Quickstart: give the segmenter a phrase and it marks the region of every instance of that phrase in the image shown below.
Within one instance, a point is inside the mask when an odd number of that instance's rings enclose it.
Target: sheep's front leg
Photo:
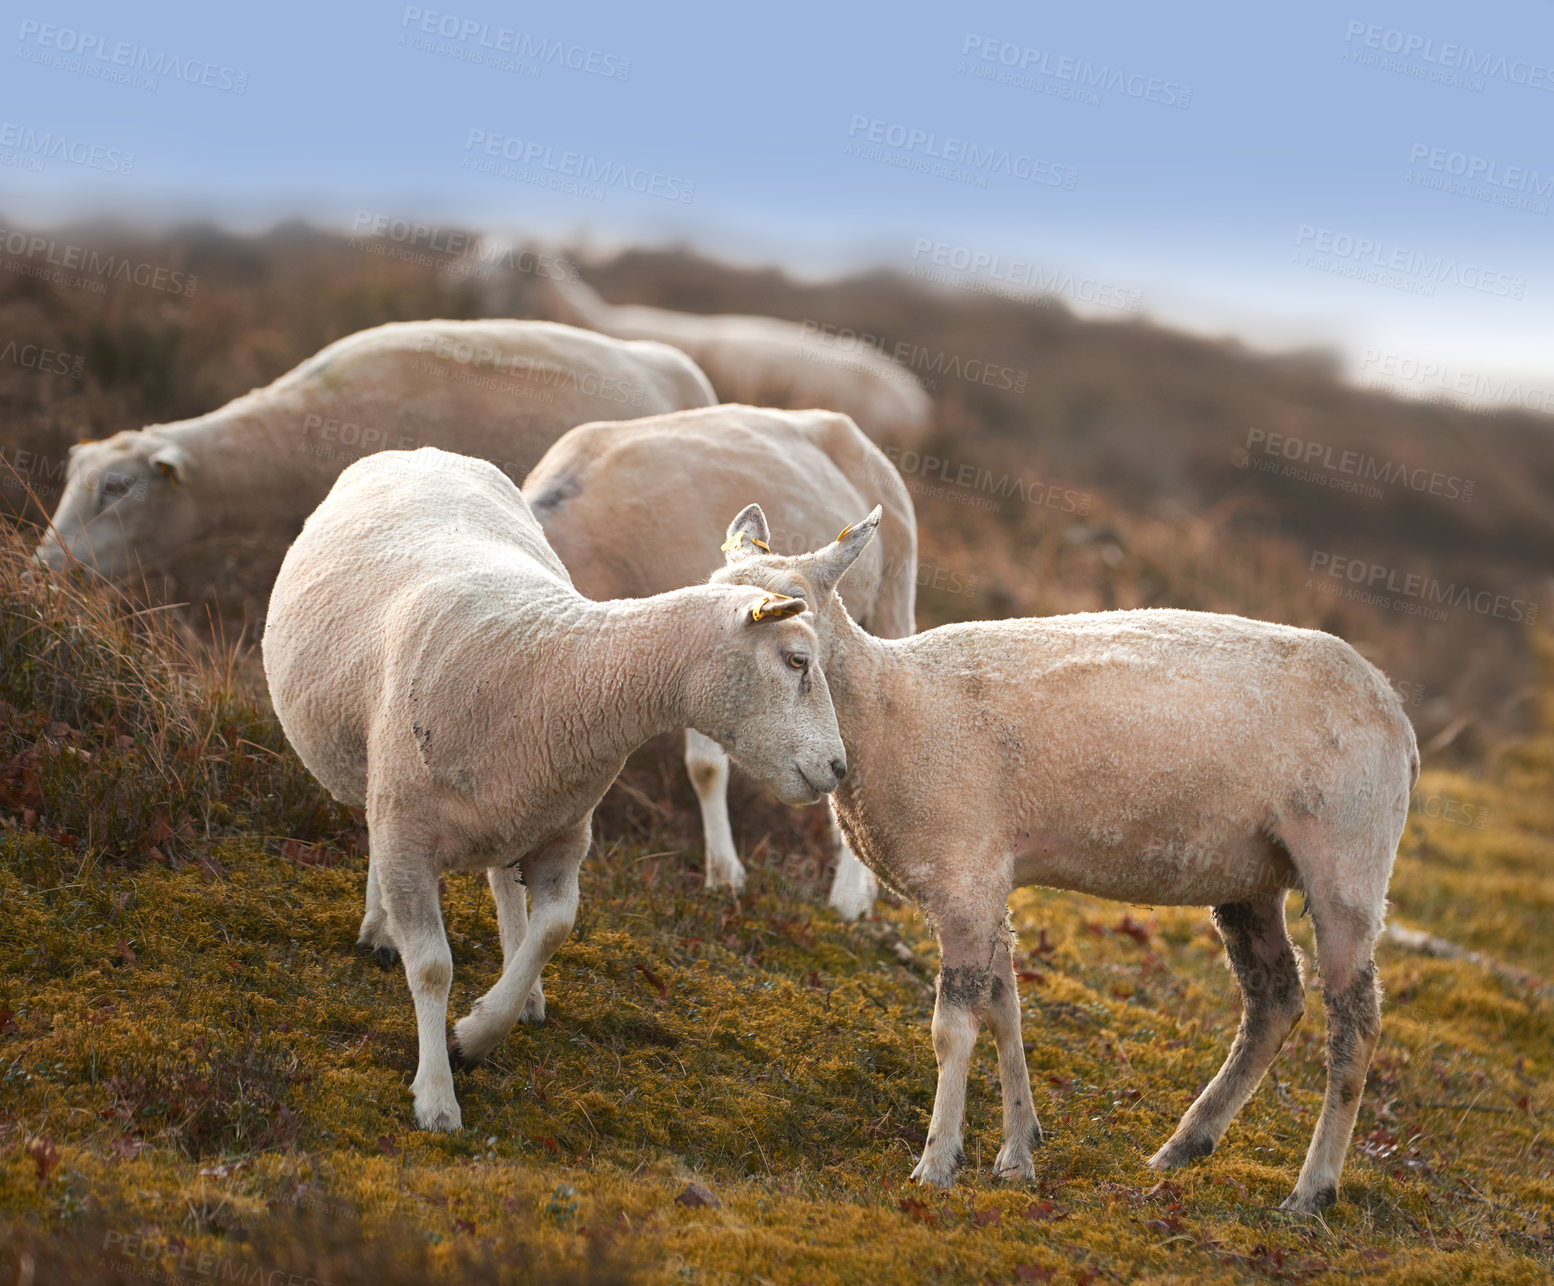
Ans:
[[[686,741],[685,761],[688,774],[699,801],[702,818],[706,858],[705,887],[710,889],[727,884],[737,893],[743,889],[746,882],[746,871],[738,856],[732,833],[727,800],[730,766],[727,754],[717,742],[690,728],[685,731]]]
[[[931,1031],[938,1069],[936,1094],[925,1150],[911,1177],[923,1184],[952,1187],[956,1171],[963,1162],[962,1135],[967,1079],[981,1014],[987,1010],[992,993],[993,959],[998,942],[1003,908],[1001,904],[995,916],[968,916],[958,913],[935,915],[942,959]]]
[[[1005,938],[996,949],[986,1020],[996,1042],[1003,1107],[1003,1143],[994,1164],[995,1176],[1010,1181],[1035,1178],[1032,1150],[1044,1141],[1035,1109],[1020,1028],[1020,1009],[1009,936],[1012,931],[1006,921]]]
[[[441,919],[436,871],[423,853],[402,851],[389,844],[372,861],[378,873],[380,891],[390,927],[401,954],[416,1010],[419,1050],[418,1070],[412,1086],[417,1123],[424,1129],[450,1131],[462,1128],[461,1112],[455,1094],[446,1044],[447,1003],[451,985],[452,959]],[[372,829],[375,844],[385,827]]]
[[[542,969],[572,930],[578,903],[578,870],[591,840],[591,814],[575,827],[549,840],[522,859],[525,882],[533,899],[527,929],[515,954],[505,963],[502,977],[455,1027],[448,1053],[463,1066],[477,1065],[513,1026],[538,983]]]
[[[512,963],[526,935],[528,922],[527,893],[518,863],[488,868],[487,875],[495,902],[502,946],[504,972]],[[518,1016],[518,1022],[543,1023],[545,1015],[545,1002],[541,983],[537,981],[528,996]]]

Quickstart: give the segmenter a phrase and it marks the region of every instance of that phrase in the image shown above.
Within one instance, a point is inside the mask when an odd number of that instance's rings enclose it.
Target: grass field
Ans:
[[[366,872],[358,823],[314,789],[266,710],[243,692],[244,667],[185,643],[172,619],[94,590],[27,578],[25,539],[7,534],[0,556],[0,994],[0,1282],[417,1282],[433,1280],[711,1282],[1250,1280],[1545,1281],[1554,1270],[1554,1137],[1550,1137],[1554,869],[1554,649],[1532,638],[1546,665],[1535,728],[1475,774],[1425,770],[1392,887],[1397,920],[1490,958],[1449,960],[1383,945],[1384,1028],[1337,1206],[1319,1221],[1273,1211],[1292,1185],[1320,1104],[1323,1018],[1313,985],[1305,1021],[1214,1157],[1163,1181],[1142,1165],[1222,1060],[1239,1015],[1221,949],[1203,911],[1129,907],[1035,889],[1015,896],[1028,1059],[1047,1140],[1033,1184],[1007,1188],[986,1176],[999,1139],[995,1062],[985,1035],[971,1077],[965,1173],[949,1196],[906,1184],[932,1102],[932,942],[919,915],[894,905],[863,925],[842,925],[824,907],[818,817],[765,806],[746,788],[739,815],[753,880],[743,900],[703,893],[687,790],[663,755],[643,754],[603,807],[576,928],[547,971],[548,1022],[513,1032],[487,1066],[458,1080],[466,1129],[436,1138],[413,1129],[414,1022],[405,981],[352,951]],[[458,1014],[493,981],[501,959],[490,896],[475,878],[449,877],[444,895]],[[1292,898],[1292,932],[1310,953],[1310,929]]]

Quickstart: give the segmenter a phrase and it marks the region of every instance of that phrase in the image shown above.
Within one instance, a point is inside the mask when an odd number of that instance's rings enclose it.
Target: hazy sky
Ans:
[[[1174,6],[1097,3],[1078,5],[516,5],[449,0],[449,6],[330,2],[250,5],[5,4],[0,112],[0,211],[8,228],[102,208],[159,218],[203,214],[245,229],[297,214],[343,226],[370,216],[588,236],[598,244],[683,239],[722,256],[816,274],[875,264],[962,276],[986,289],[1052,287],[1096,316],[1144,315],[1273,347],[1327,342],[1343,350],[1356,377],[1493,397],[1507,374],[1554,410],[1554,11],[1552,0],[1464,5],[1377,2]]]

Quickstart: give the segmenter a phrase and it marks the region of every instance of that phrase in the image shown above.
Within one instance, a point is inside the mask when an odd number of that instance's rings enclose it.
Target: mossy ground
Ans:
[[[1319,1221],[1279,1215],[1314,1127],[1323,1082],[1321,1005],[1312,986],[1306,1019],[1213,1158],[1163,1180],[1143,1164],[1223,1058],[1239,1015],[1231,981],[1204,912],[1129,907],[1035,889],[1014,898],[1029,1065],[1047,1140],[1032,1184],[1009,1188],[987,1177],[1000,1128],[995,1062],[985,1035],[970,1080],[966,1171],[948,1196],[907,1184],[933,1099],[934,1063],[928,1032],[935,953],[922,918],[903,906],[848,926],[823,909],[816,817],[740,808],[753,877],[743,899],[704,893],[673,763],[648,755],[606,803],[574,933],[546,971],[547,1023],[513,1032],[486,1066],[458,1079],[466,1129],[437,1137],[413,1129],[414,1018],[402,972],[383,972],[353,950],[366,873],[346,816],[304,806],[267,714],[189,681],[142,710],[105,660],[133,645],[91,591],[66,602],[13,578],[4,607],[20,628],[5,655],[0,819],[0,1205],[10,1229],[0,1255],[6,1280],[254,1280],[278,1270],[321,1281],[526,1280],[755,1281],[1328,1280],[1359,1272],[1382,1281],[1545,1281],[1554,1269],[1554,1140],[1549,1137],[1554,1026],[1547,987],[1382,945],[1386,1016],[1338,1206]],[[1397,917],[1546,980],[1553,976],[1554,734],[1516,744],[1482,778],[1426,772],[1392,885]],[[501,959],[490,895],[475,877],[448,876],[443,904],[455,961],[454,1016],[494,981]],[[110,778],[126,782],[118,821],[86,830],[59,820]],[[21,662],[73,639],[84,688],[57,691]],[[187,744],[222,768],[202,778],[226,803],[215,813],[191,797]],[[156,635],[146,667],[168,677],[170,640]],[[1310,928],[1291,899],[1292,930],[1309,954]],[[81,727],[56,718],[73,701]]]

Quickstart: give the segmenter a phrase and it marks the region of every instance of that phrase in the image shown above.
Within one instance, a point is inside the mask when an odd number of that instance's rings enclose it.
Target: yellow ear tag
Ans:
[[[181,485],[175,467],[164,461],[162,462],[157,462],[157,467],[170,481],[175,486]]]
[[[746,530],[740,529],[720,546],[721,552],[731,552],[740,548],[743,540],[748,536]],[[750,537],[752,545],[756,546],[770,553],[769,545],[763,541]]]
[[[839,542],[848,536],[852,529],[852,525],[850,524],[843,528],[836,538],[836,542]]]
[[[762,600],[752,611],[751,618],[753,622],[758,622],[769,617],[774,618],[783,618],[800,614],[805,608],[801,602],[790,601],[779,607],[769,611],[765,610],[768,604],[778,600],[780,596],[768,594]]]

